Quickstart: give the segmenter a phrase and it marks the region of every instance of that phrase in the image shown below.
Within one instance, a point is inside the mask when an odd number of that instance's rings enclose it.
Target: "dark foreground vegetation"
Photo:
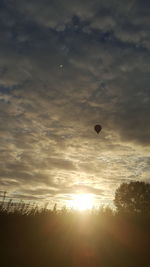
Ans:
[[[149,196],[150,198],[149,184],[135,182],[137,183],[122,184],[116,192],[114,202],[117,208],[115,212],[109,208],[103,208],[94,211],[81,213],[64,209],[60,211],[55,208],[52,211],[45,208],[38,209],[22,203],[14,206],[12,202],[6,203],[2,201],[0,207],[0,266],[5,267],[76,267],[84,266],[89,267],[150,267],[150,221]]]

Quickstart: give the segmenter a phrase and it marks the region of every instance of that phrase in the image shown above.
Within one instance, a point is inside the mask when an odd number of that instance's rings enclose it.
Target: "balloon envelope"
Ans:
[[[97,133],[98,135],[100,131],[101,131],[102,127],[102,126],[98,124],[94,126],[94,128]]]

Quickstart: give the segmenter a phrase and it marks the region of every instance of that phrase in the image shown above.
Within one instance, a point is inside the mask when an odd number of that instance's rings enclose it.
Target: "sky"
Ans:
[[[149,182],[150,178],[150,49],[149,21],[150,5],[149,0],[128,0],[124,1],[112,0],[75,0],[0,0],[0,7],[0,191],[6,191],[9,197],[36,202],[48,201],[53,206],[55,202],[59,206],[68,205],[74,194],[85,193],[93,194],[95,201],[95,205],[112,205],[116,188],[122,183],[139,180]],[[94,130],[94,124],[102,124],[102,131],[98,135]]]

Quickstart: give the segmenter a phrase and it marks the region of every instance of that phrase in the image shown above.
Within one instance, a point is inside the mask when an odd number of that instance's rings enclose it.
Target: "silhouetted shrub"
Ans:
[[[119,188],[116,190],[115,195],[114,203],[118,211],[136,213],[150,213],[150,184],[148,183],[136,181],[136,182],[125,183],[121,184]]]

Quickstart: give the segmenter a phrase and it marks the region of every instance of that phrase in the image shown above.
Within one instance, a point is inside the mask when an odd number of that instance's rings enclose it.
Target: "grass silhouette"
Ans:
[[[150,216],[146,214],[123,214],[115,212],[109,207],[101,208],[98,210],[93,210],[86,212],[81,212],[65,209],[57,210],[56,205],[51,211],[45,207],[40,208],[35,205],[22,202],[14,203],[12,200],[6,201],[6,193],[4,193],[0,206],[0,249],[1,253],[0,266],[5,267],[46,267],[50,266],[55,267],[78,267],[82,266],[91,267],[146,267],[150,266]]]

